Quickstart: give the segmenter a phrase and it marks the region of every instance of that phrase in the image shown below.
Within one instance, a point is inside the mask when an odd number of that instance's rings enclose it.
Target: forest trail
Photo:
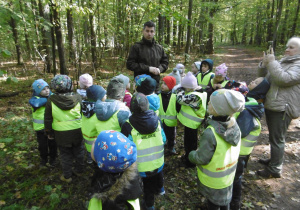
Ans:
[[[244,194],[244,202],[251,202],[259,206],[263,209],[300,209],[300,178],[299,174],[300,170],[300,142],[298,141],[300,137],[300,120],[298,119],[293,120],[286,136],[285,157],[283,168],[283,177],[279,179],[261,179],[253,173],[257,170],[263,169],[263,165],[258,163],[258,158],[268,158],[270,154],[270,148],[268,140],[268,131],[265,120],[263,116],[262,123],[263,129],[257,144],[252,153],[248,165],[248,173],[245,174],[244,181],[245,179],[243,192]],[[231,79],[245,81],[247,82],[247,84],[256,78],[257,68],[258,64],[261,60],[263,53],[250,51],[238,48],[224,48],[227,52],[223,59],[229,67],[229,75]]]
[[[255,172],[265,167],[258,162],[258,158],[267,158],[270,154],[270,148],[268,140],[268,131],[264,116],[262,122],[262,133],[251,155],[243,180],[242,205],[242,209],[299,209],[300,205],[300,179],[299,175],[300,167],[300,144],[298,140],[300,136],[300,123],[299,119],[293,120],[289,128],[286,138],[285,159],[283,169],[283,177],[278,179],[261,179]],[[181,153],[176,157],[166,157],[166,166],[164,170],[166,194],[164,199],[157,200],[158,206],[163,204],[160,202],[167,202],[171,201],[170,209],[206,209],[205,204],[205,199],[198,194],[195,180],[197,175],[193,169],[185,169],[180,166],[180,157],[183,153],[183,129],[178,126],[177,137],[177,150]],[[219,52],[212,57],[218,57],[219,62],[214,67],[224,62],[228,68],[228,75],[231,80],[244,81],[248,84],[257,77],[257,66],[261,59],[263,53],[239,47],[220,47]],[[181,199],[176,201],[176,197]]]

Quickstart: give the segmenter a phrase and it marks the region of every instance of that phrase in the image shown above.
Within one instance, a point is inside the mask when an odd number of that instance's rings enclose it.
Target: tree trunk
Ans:
[[[60,22],[59,13],[59,9],[55,3],[51,0],[51,5],[53,9],[53,19],[55,28],[56,42],[58,50],[59,59],[60,63],[60,74],[68,74],[66,66],[66,64],[64,52],[64,48],[62,34]]]
[[[158,26],[159,24],[158,31],[158,41],[159,43],[163,43],[164,39],[163,41],[164,37],[164,25],[165,17],[161,14],[161,10],[159,13],[158,19],[159,23]],[[162,0],[159,1],[160,7],[161,9],[163,6]]]
[[[26,46],[26,50],[30,58],[32,58],[31,54],[32,52],[31,53],[31,48],[29,39],[28,34],[26,21],[24,15],[23,9],[23,5],[21,0],[19,0],[20,10],[20,11],[22,15],[22,19],[24,23],[24,33]]]
[[[247,41],[247,36],[248,22],[248,15],[245,16],[245,17],[243,30],[241,43],[245,45],[246,45]]]
[[[173,43],[172,46],[175,47],[176,47],[176,38],[175,40],[177,29],[177,20],[176,22],[173,18],[173,40],[172,38]]]
[[[52,59],[53,73],[54,77],[56,74],[56,54],[55,35],[54,25],[53,16],[52,14],[54,13],[53,10],[52,4],[50,7],[50,23],[52,24],[51,29],[51,38],[52,54]]]
[[[37,12],[37,5],[36,0],[31,0],[32,12],[33,12],[34,20],[34,24],[36,36],[37,46],[38,51],[41,52],[42,49],[40,43],[40,39],[39,30],[38,25],[39,27],[39,22],[37,18],[38,16],[36,10]]]
[[[187,34],[187,39],[185,51],[186,54],[189,54],[191,42],[191,26],[192,18],[191,20],[192,14],[192,12],[193,0],[189,0],[188,18]]]
[[[20,47],[19,42],[18,33],[15,19],[12,17],[11,16],[9,23],[9,24],[11,27],[13,32],[13,36],[15,44],[17,56],[17,59],[18,65],[22,65],[23,64],[23,60]]]
[[[286,7],[285,16],[282,24],[282,28],[280,36],[280,42],[281,44],[285,44],[286,40],[287,30],[287,22],[289,15],[290,12],[289,7],[289,2],[290,1],[286,0],[286,2],[285,9]]]
[[[280,20],[282,12],[283,0],[279,0],[279,3],[276,14],[276,21],[273,34],[273,47],[275,51],[277,44],[277,37],[278,29],[280,24]]]
[[[90,13],[89,14],[90,30],[91,46],[92,61],[93,65],[93,69],[96,69],[97,67],[97,63],[96,46],[96,37],[94,27],[94,14]],[[91,0],[90,1],[90,9],[92,9]],[[116,42],[118,41],[116,40],[115,40]]]
[[[209,22],[208,31],[208,40],[206,49],[208,54],[213,54],[214,52],[214,38],[213,40],[214,32],[214,24],[212,22],[214,15],[214,14],[216,11],[217,10],[213,7],[214,8],[210,8],[209,13],[209,14],[211,21]],[[209,2],[215,2],[213,3],[217,4],[218,0],[212,0]]]
[[[42,30],[41,29],[42,35],[42,46],[43,50],[40,52],[43,57],[45,65],[44,72],[47,71],[47,73],[50,73],[51,71],[51,60],[50,55],[49,42],[47,37],[46,30],[43,26],[41,26]],[[39,0],[38,3],[40,17],[44,17],[42,18],[46,19],[44,13],[44,9],[41,0]],[[49,9],[48,7],[48,12],[46,13],[49,13]]]
[[[296,28],[299,14],[300,2],[300,0],[298,0],[298,3],[294,19],[292,27],[291,33],[289,37],[295,36],[296,35],[295,31],[296,33]]]
[[[267,29],[267,41],[272,41],[273,26],[274,12],[275,4],[275,0],[272,1],[272,6],[271,13],[269,17]],[[269,11],[270,7],[270,2],[268,2],[267,7],[267,11]]]
[[[181,21],[181,19],[178,23],[178,29],[179,27],[178,32],[177,47],[177,53],[179,53],[181,48],[181,39],[183,35],[183,27]],[[183,0],[181,0],[180,7],[180,13],[182,13],[182,8]]]
[[[76,56],[76,41],[74,35],[74,31],[73,18],[72,11],[71,7],[68,7],[66,11],[67,13],[67,21],[68,37],[68,41],[69,47],[68,45],[69,53],[69,61],[73,64],[75,64]],[[72,0],[69,0],[70,5],[72,5]]]

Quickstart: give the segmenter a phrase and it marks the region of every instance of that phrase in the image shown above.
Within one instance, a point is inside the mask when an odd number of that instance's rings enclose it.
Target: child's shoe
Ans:
[[[70,183],[72,180],[71,176],[69,179],[68,177],[68,179],[63,176],[65,175],[61,175],[60,178],[60,180],[65,182]]]
[[[165,195],[165,192],[164,187],[162,187],[159,192],[159,195]]]
[[[178,154],[175,149],[174,147],[169,149],[168,149],[170,154],[173,155],[177,155]]]
[[[40,167],[40,169],[48,168],[47,167],[47,165],[46,165],[48,161],[44,159],[41,159],[39,167]]]
[[[142,208],[140,209],[147,210],[155,210],[154,206],[148,207],[147,208],[146,203],[144,199],[142,202]]]
[[[55,167],[57,163],[56,159],[50,158],[50,159],[49,163],[50,167]]]

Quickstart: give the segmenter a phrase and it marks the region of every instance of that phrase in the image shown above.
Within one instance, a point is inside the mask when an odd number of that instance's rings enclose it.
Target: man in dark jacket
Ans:
[[[157,81],[157,86],[156,90],[158,91],[160,78],[160,74],[164,72],[168,69],[168,65],[169,63],[168,58],[161,45],[157,44],[153,37],[154,37],[155,33],[155,24],[151,21],[149,21],[144,24],[143,33],[143,37],[141,41],[134,44],[131,49],[128,57],[126,65],[128,70],[134,71],[134,77],[139,76],[137,75],[145,74],[149,75]]]

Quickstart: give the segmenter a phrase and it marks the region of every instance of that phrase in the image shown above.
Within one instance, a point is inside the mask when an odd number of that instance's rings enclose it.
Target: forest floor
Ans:
[[[31,125],[30,115],[31,111],[27,101],[31,97],[30,88],[31,82],[26,82],[26,77],[24,82],[20,79],[16,89],[24,91],[13,97],[0,98],[0,184],[0,209],[85,209],[89,194],[88,189],[90,182],[90,177],[93,171],[92,167],[87,164],[85,173],[83,177],[73,177],[73,181],[69,185],[60,181],[61,169],[59,164],[54,168],[47,167],[43,169],[39,169],[39,159],[36,140]],[[262,179],[254,172],[264,167],[258,163],[258,158],[269,158],[270,150],[268,140],[268,131],[264,117],[262,123],[262,132],[248,163],[248,167],[243,180],[242,209],[300,209],[300,203],[300,144],[298,140],[300,136],[300,120],[298,119],[292,121],[287,134],[282,178]],[[181,157],[184,153],[183,140],[183,128],[180,124],[177,129],[176,148],[178,155],[170,156],[165,156],[164,178],[166,194],[162,196],[156,196],[155,207],[161,210],[175,209],[205,209],[206,199],[197,192],[197,176],[196,169],[187,169],[181,166]],[[256,78],[257,65],[262,55],[261,51],[239,47],[220,47],[212,57],[217,65],[225,62],[229,69],[229,77],[237,81],[244,81],[248,83]],[[2,83],[0,89],[1,94],[13,88]]]

